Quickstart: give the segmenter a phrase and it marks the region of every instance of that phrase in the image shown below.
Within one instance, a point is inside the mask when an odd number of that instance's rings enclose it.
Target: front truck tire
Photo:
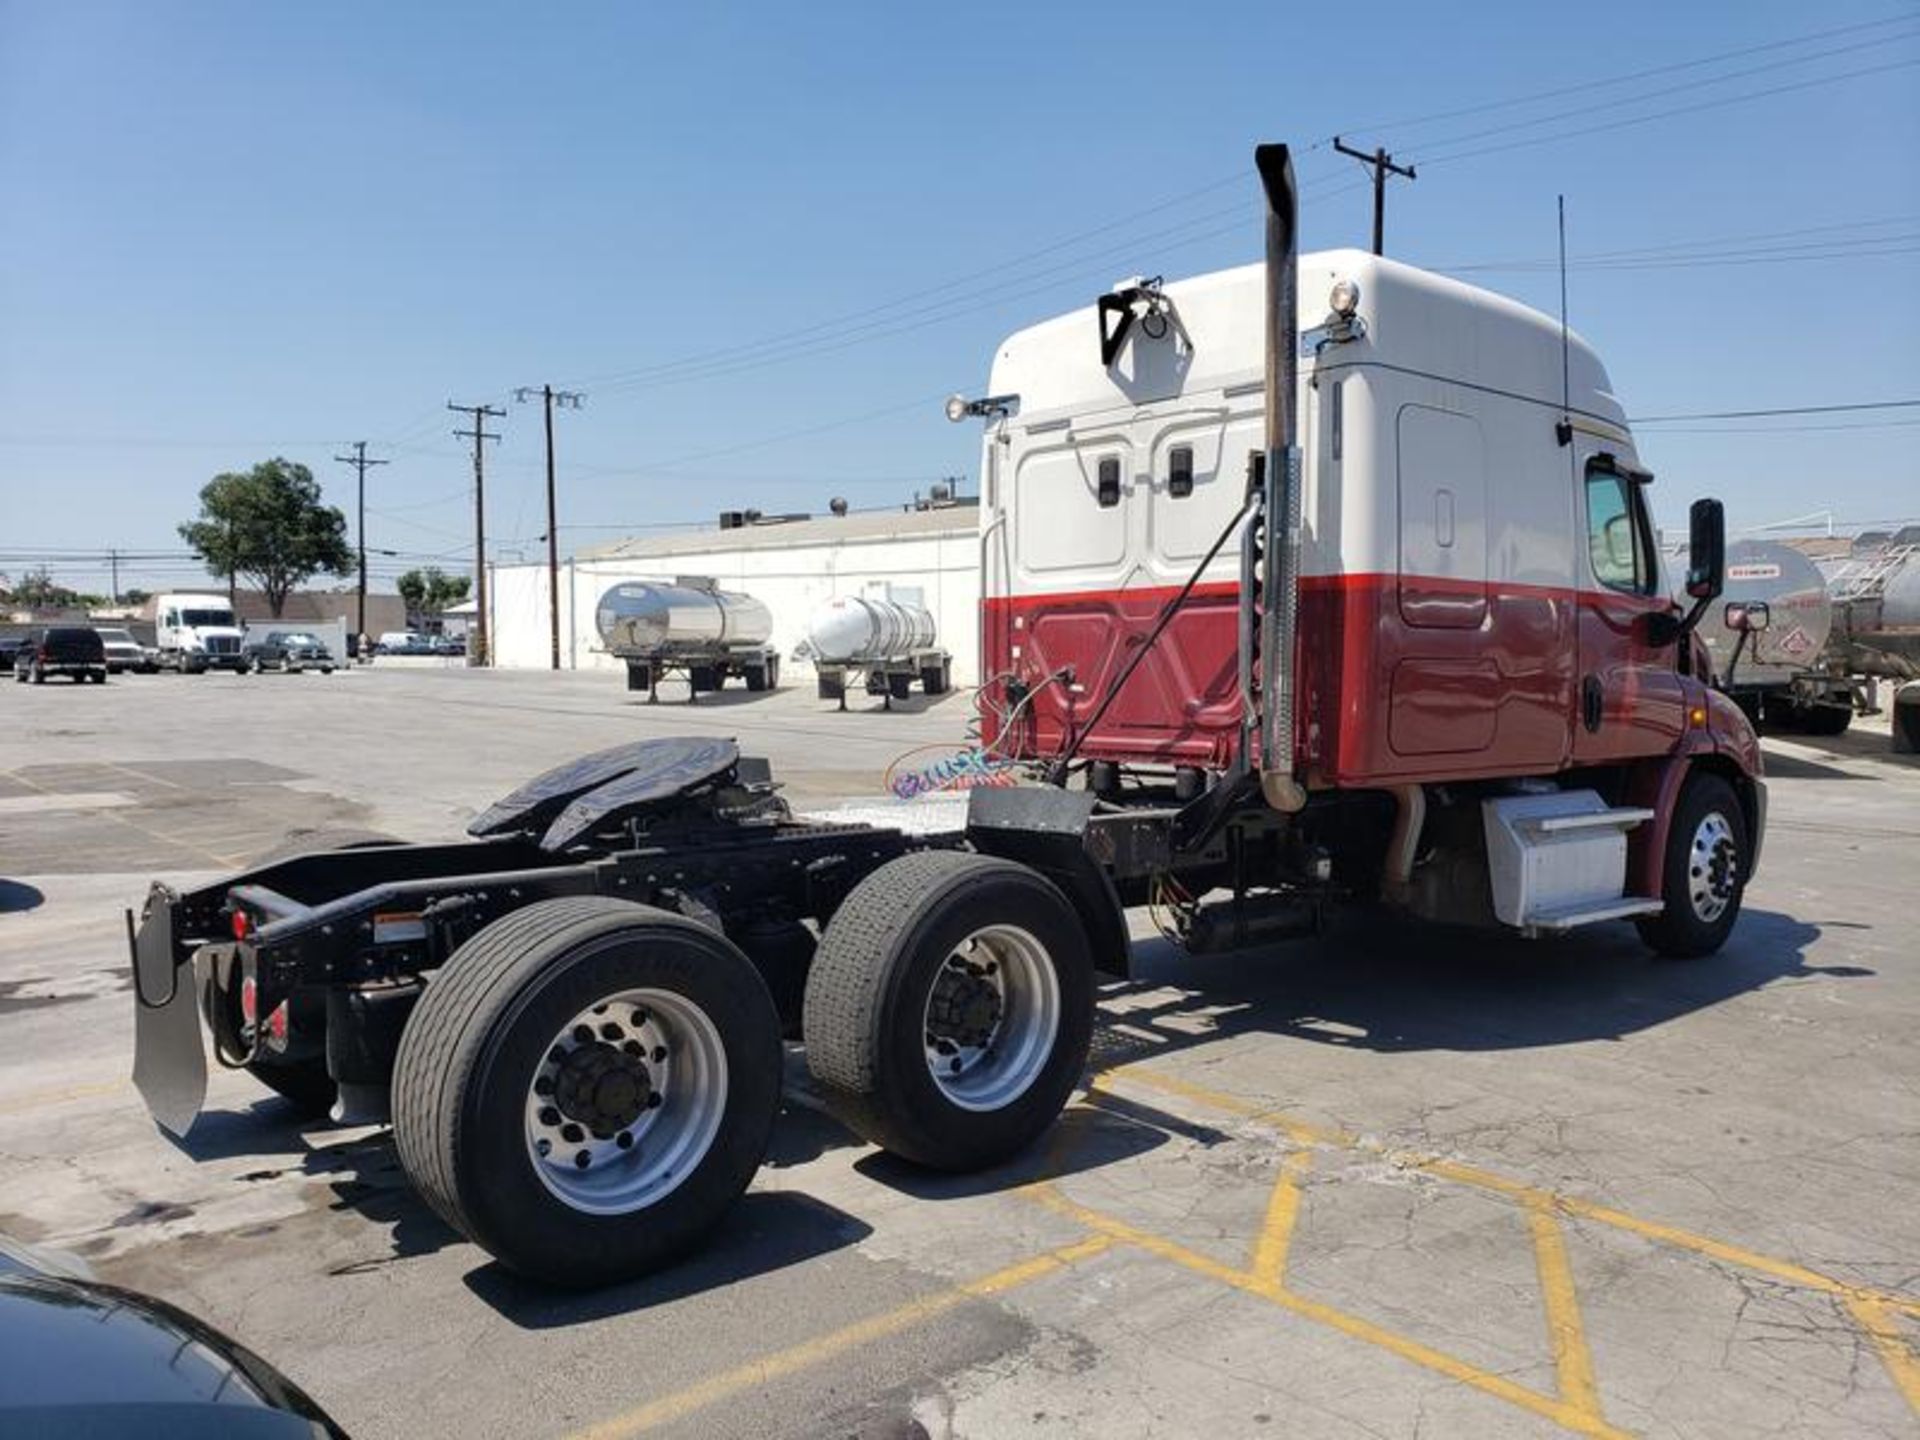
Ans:
[[[1738,918],[1752,856],[1751,821],[1731,784],[1719,775],[1701,771],[1685,782],[1668,833],[1662,869],[1663,911],[1635,922],[1645,943],[1660,954],[1675,958],[1696,958],[1718,951]]]
[[[541,1281],[572,1287],[598,1286],[647,1274],[692,1250],[746,1188],[764,1155],[779,1102],[782,1059],[778,1015],[753,964],[724,937],[684,917],[608,897],[576,897],[535,902],[491,924],[462,945],[428,984],[401,1037],[392,1088],[393,1129],[401,1161],[420,1193],[443,1218],[510,1268]]]
[[[963,852],[927,851],[892,860],[859,883],[835,913],[817,949],[805,992],[802,1023],[809,1069],[836,1115],[860,1136],[907,1160],[941,1170],[968,1171],[991,1165],[1024,1149],[1052,1124],[1083,1072],[1092,1033],[1094,991],[1092,953],[1075,910],[1050,881],[1028,867],[1007,860]]]

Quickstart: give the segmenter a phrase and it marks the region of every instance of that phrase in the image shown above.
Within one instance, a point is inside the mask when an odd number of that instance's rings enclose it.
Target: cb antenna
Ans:
[[[1568,318],[1565,206],[1563,193],[1557,196],[1558,236],[1558,258],[1562,352],[1563,416],[1556,429],[1558,441],[1562,446],[1571,446],[1573,430],[1570,403],[1570,336]]]

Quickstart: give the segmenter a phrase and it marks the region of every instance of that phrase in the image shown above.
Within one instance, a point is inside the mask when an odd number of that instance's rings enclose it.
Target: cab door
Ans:
[[[1651,644],[1651,615],[1672,607],[1663,591],[1644,485],[1651,477],[1603,452],[1589,455],[1580,473],[1576,542],[1586,553],[1576,558],[1578,618],[1577,667],[1572,754],[1578,765],[1669,753],[1685,729],[1685,699],[1677,670],[1674,644]]]

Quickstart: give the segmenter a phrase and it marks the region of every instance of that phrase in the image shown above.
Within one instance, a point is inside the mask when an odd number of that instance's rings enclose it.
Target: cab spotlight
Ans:
[[[1356,282],[1350,279],[1341,279],[1333,285],[1329,298],[1330,307],[1334,314],[1344,319],[1351,319],[1357,311],[1361,296],[1360,288]]]
[[[969,399],[963,395],[956,394],[949,397],[945,403],[945,414],[949,421],[957,423],[971,417],[996,418],[1008,415],[1019,396],[1010,394]]]

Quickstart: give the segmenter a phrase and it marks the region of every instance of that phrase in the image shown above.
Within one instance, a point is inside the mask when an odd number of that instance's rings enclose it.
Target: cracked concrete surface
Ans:
[[[422,839],[454,833],[475,810],[546,764],[639,734],[726,733],[770,758],[803,806],[875,793],[887,762],[910,747],[962,735],[962,705],[840,716],[795,689],[754,702],[637,706],[608,677],[379,670],[324,677],[130,677],[107,687],[11,691],[0,795],[42,797],[0,818],[0,1228],[84,1254],[106,1278],[151,1289],[231,1329],[287,1369],[358,1435],[571,1434],[605,1422],[690,1436],[1504,1436],[1574,1430],[1683,1436],[1914,1435],[1920,1426],[1898,1383],[1920,1330],[1920,981],[1910,893],[1920,851],[1920,769],[1883,754],[1884,735],[1770,744],[1773,832],[1740,929],[1721,957],[1685,966],[1651,960],[1622,926],[1546,943],[1453,936],[1357,917],[1317,942],[1189,962],[1141,927],[1136,980],[1106,988],[1096,1064],[1114,1069],[1039,1153],[988,1177],[928,1177],[858,1146],[815,1107],[796,1064],[768,1167],[706,1254],[656,1279],[587,1296],[545,1294],[500,1273],[415,1201],[382,1134],[302,1130],[245,1076],[218,1072],[189,1154],[160,1140],[127,1083],[132,1029],[120,913],[156,874],[183,879],[304,825],[350,823]],[[105,810],[57,798],[110,792],[132,802]],[[1590,1411],[1557,1398],[1591,1373]],[[1280,1281],[1255,1280],[1263,1254],[1285,1256]],[[1548,1303],[1556,1254],[1571,1308]]]

